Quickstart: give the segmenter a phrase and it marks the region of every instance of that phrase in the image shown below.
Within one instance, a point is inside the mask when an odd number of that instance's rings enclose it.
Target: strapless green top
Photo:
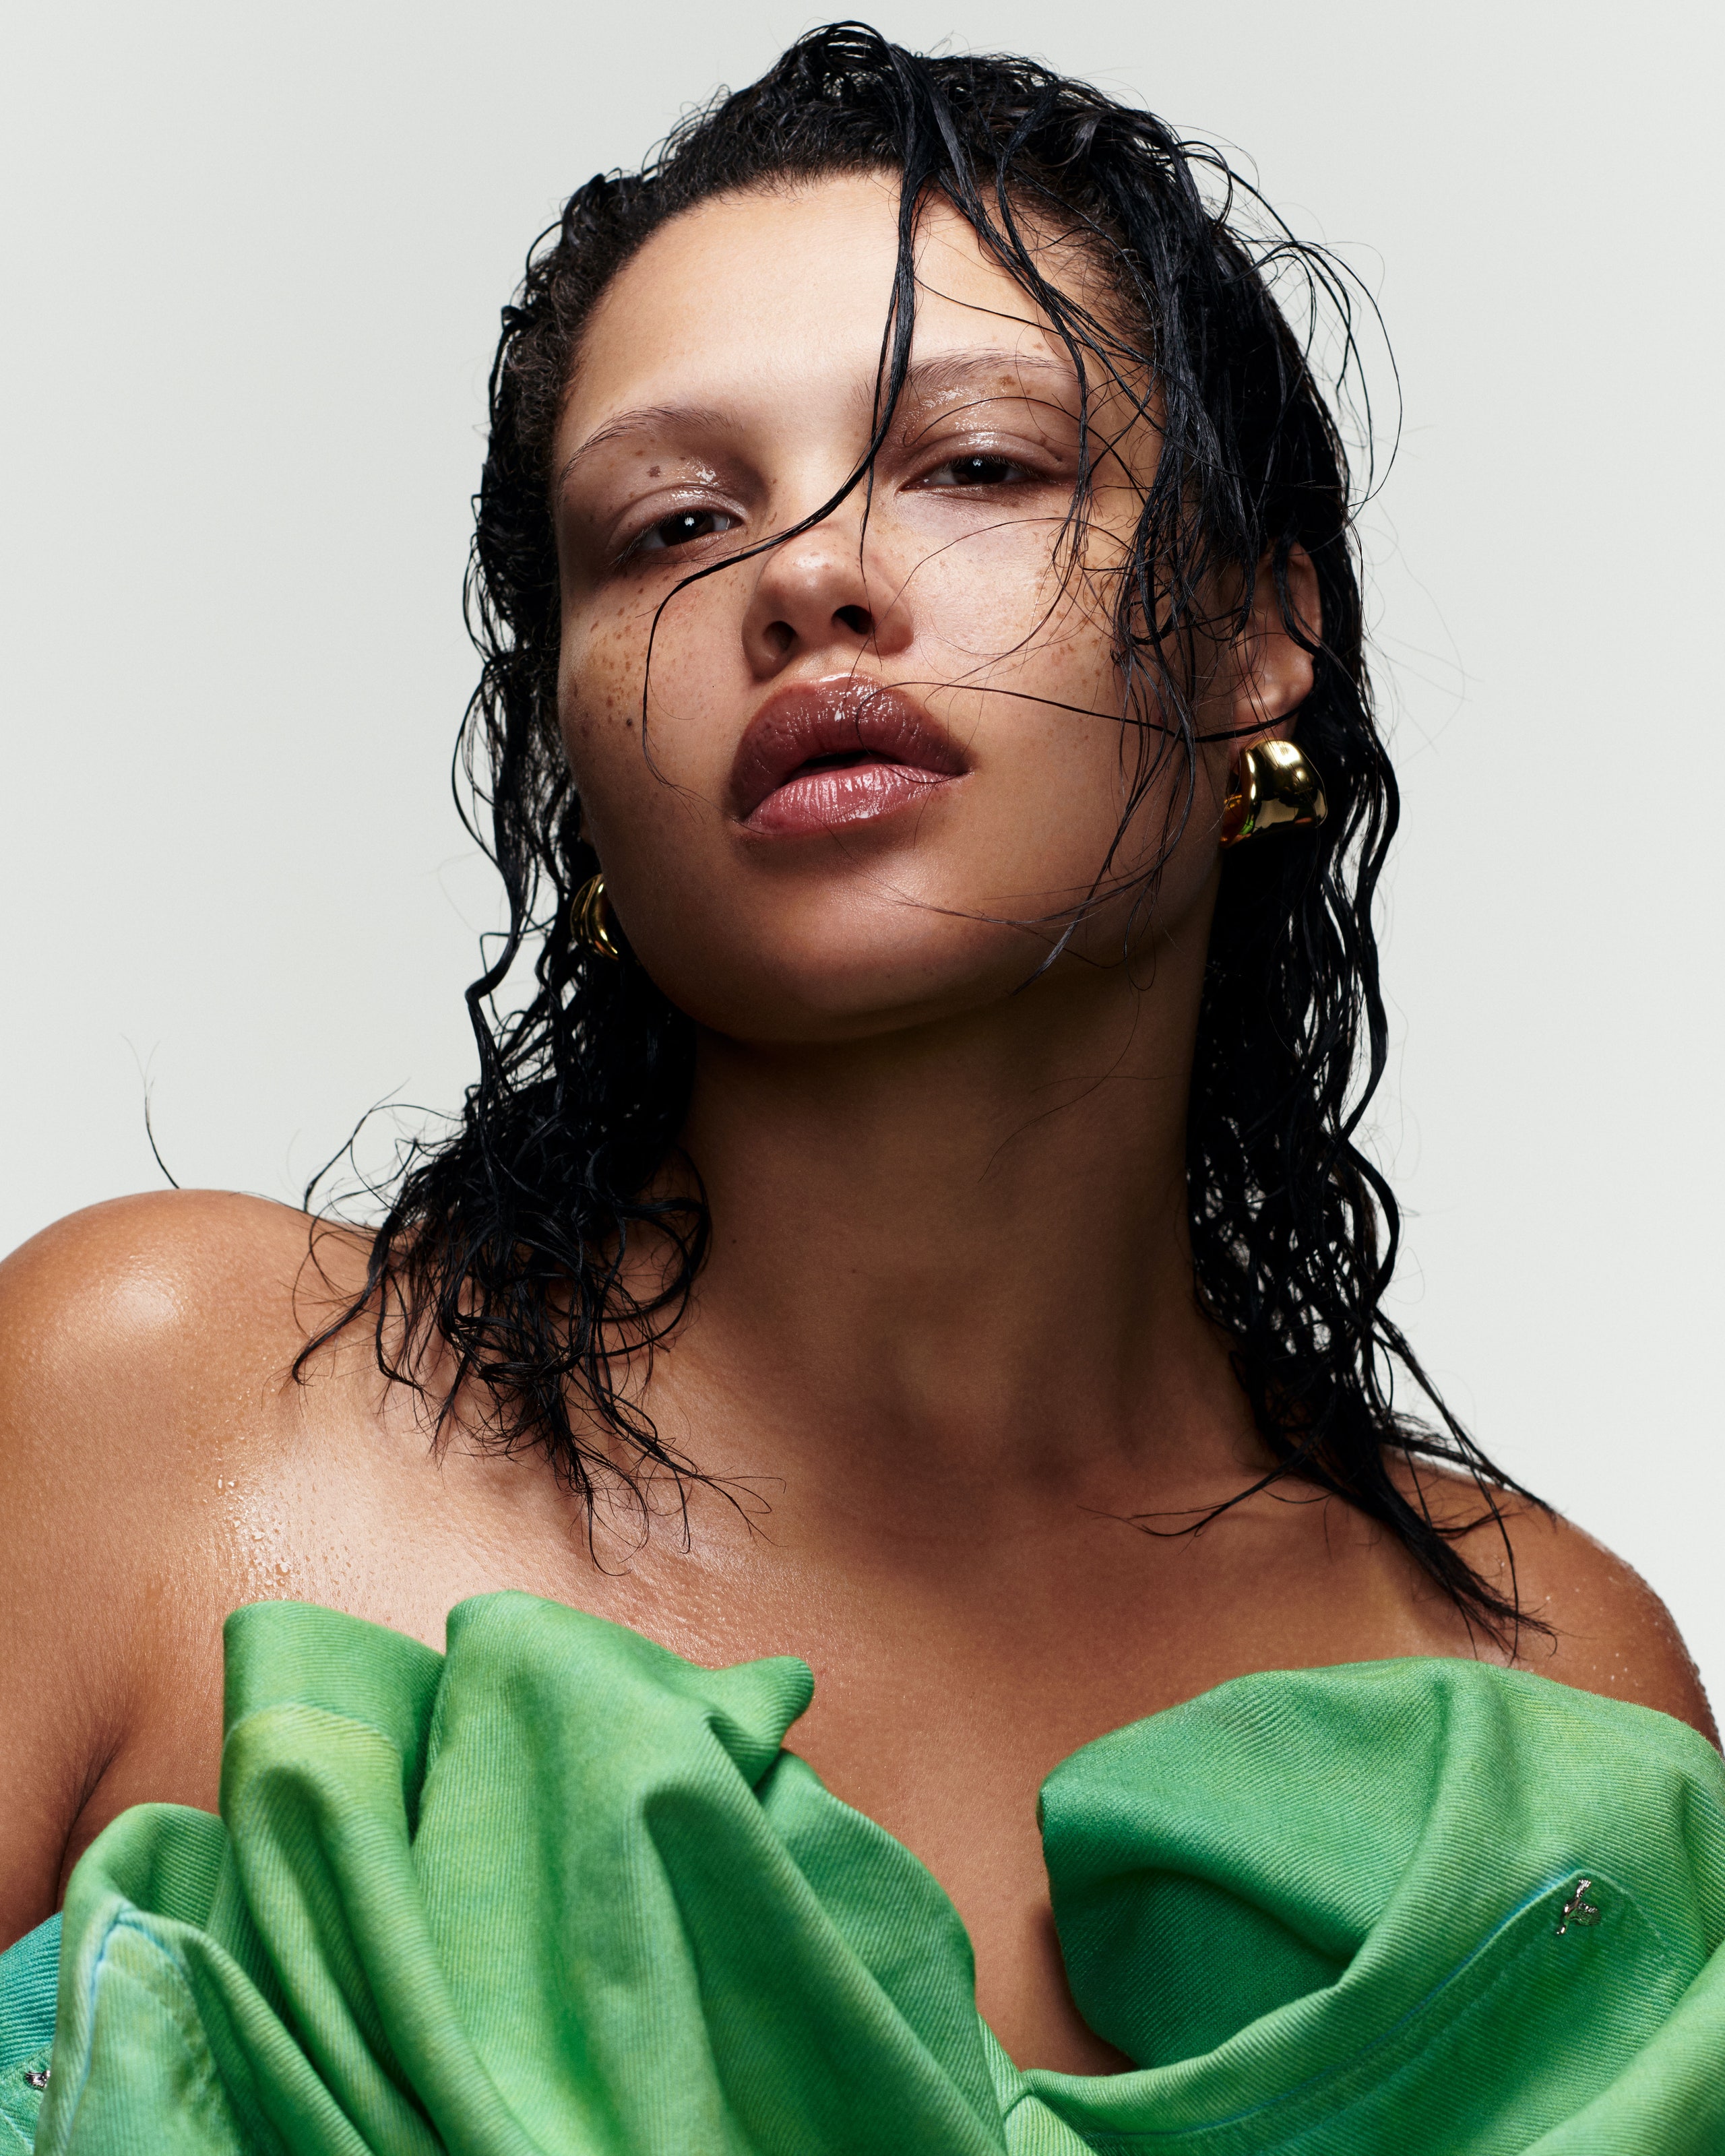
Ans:
[[[18,1997],[0,2005],[12,2064],[0,2133],[55,2156],[1208,2156],[1722,2155],[1725,2123],[1725,1764],[1697,1732],[1662,1715],[1466,1661],[1416,1660],[1247,1676],[1086,1745],[1044,1784],[1040,1811],[1052,1900],[1073,1996],[1088,2024],[1137,2065],[1098,2078],[1014,2068],[978,2016],[968,1938],[942,1888],[906,1848],[829,1793],[783,1741],[812,1695],[809,1669],[787,1658],[707,1671],[619,1627],[555,1604],[506,1593],[453,1610],[445,1655],[361,1621],[297,1604],[250,1606],[229,1620],[221,1816],[151,1804],[116,1819],[77,1866],[64,1911],[50,2077],[39,2097],[20,2061]]]

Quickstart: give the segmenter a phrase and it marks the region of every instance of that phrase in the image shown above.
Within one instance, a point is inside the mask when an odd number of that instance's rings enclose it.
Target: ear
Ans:
[[[1312,655],[1288,628],[1273,572],[1272,557],[1267,554],[1257,567],[1250,615],[1235,647],[1237,671],[1230,732],[1235,751],[1255,741],[1291,735],[1297,711],[1312,690],[1315,675]],[[1291,613],[1308,642],[1316,643],[1322,634],[1321,603],[1316,571],[1306,550],[1296,544],[1291,550],[1286,569],[1286,590]]]

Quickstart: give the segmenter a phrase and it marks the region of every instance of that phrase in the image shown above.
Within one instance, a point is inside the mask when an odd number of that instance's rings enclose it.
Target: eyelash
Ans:
[[[961,481],[955,477],[939,490],[965,491],[1034,482],[1038,475],[1020,461],[1000,453],[973,449],[947,459],[926,474],[917,484],[926,487],[942,472],[957,472],[961,466],[978,465],[1001,467],[1008,475],[1000,479]]]
[[[1019,460],[999,453],[973,449],[944,459],[912,484],[917,488],[935,491],[963,492],[1034,483],[1039,475]],[[710,506],[693,506],[674,512],[648,525],[624,549],[621,559],[626,561],[652,553],[673,552],[737,529],[742,521],[730,511]],[[997,478],[974,477],[968,482],[957,477],[960,469],[967,465],[999,467],[1003,475]],[[663,537],[668,528],[690,522],[705,523],[708,528],[670,538]],[[943,472],[953,475],[943,484],[936,484]]]
[[[680,510],[649,525],[625,549],[625,558],[644,553],[672,550],[720,534],[711,530],[685,534],[680,539],[655,541],[666,527],[689,521],[722,521],[723,531],[734,530],[742,521],[728,511],[704,506]]]

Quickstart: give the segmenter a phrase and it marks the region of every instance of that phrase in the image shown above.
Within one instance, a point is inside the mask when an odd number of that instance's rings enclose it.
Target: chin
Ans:
[[[665,994],[699,1024],[733,1039],[790,1045],[865,1039],[973,1009],[1011,993],[1034,968],[1038,954],[1019,932],[915,909],[906,903],[905,921],[871,921],[863,931],[854,918],[820,932],[806,923],[765,927],[746,947],[716,950],[710,944],[690,963],[648,968]]]

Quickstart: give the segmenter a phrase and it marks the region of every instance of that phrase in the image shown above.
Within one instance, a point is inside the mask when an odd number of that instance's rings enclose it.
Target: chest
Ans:
[[[512,1588],[577,1605],[651,1637],[690,1661],[711,1666],[794,1653],[814,1669],[814,1700],[788,1740],[833,1792],[906,1846],[939,1881],[967,1927],[975,1951],[978,2010],[1019,2062],[1102,2072],[1122,2062],[1081,2020],[1068,1994],[1050,1908],[1036,1815],[1040,1784],[1059,1762],[1087,1741],[1249,1669],[1408,1650],[1374,1614],[1368,1575],[1336,1564],[1319,1625],[1301,1597],[1242,1594],[1230,1572],[1254,1561],[1250,1534],[1211,1548],[1094,1531],[942,1553],[881,1535],[841,1560],[796,1539],[650,1537],[644,1548],[589,1550],[533,1478],[394,1476],[385,1458],[362,1456],[352,1471],[232,1481],[232,1496],[177,1569],[184,1592],[150,1598],[152,1650],[143,1656],[126,1738],[78,1821],[69,1861],[119,1811],[136,1802],[166,1799],[216,1809],[221,1736],[221,1622],[233,1606],[259,1599],[315,1601],[441,1645],[446,1611],[467,1597]],[[1276,1570],[1258,1537],[1258,1584]]]

